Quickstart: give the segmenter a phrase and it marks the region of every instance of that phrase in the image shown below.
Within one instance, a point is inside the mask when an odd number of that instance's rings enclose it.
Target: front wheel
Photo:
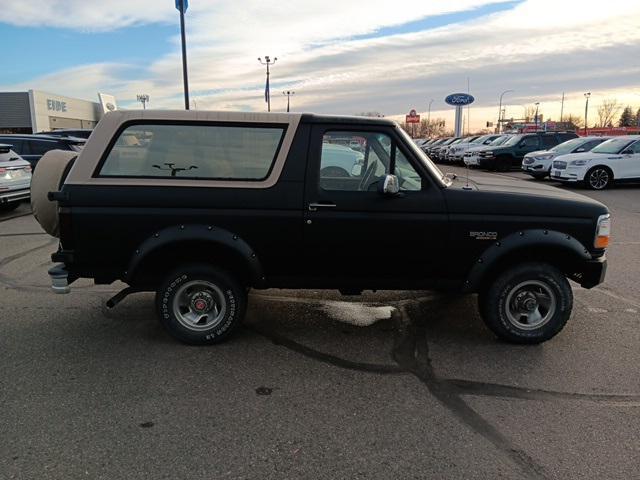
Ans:
[[[608,168],[604,167],[595,167],[589,170],[585,176],[585,185],[589,188],[595,190],[603,190],[611,186],[613,179],[613,174]]]
[[[562,330],[569,318],[572,310],[573,298],[572,291],[568,281],[561,271],[551,265],[540,262],[530,262],[513,267],[500,274],[486,290],[479,297],[479,306],[481,315],[488,328],[501,339],[517,344],[536,344],[551,339]]]
[[[174,270],[157,290],[156,297],[156,305],[160,321],[171,336],[183,342],[195,345],[211,344],[220,342],[226,339],[243,319],[247,304],[246,291],[241,284],[229,274],[216,268],[199,265],[188,265]]]

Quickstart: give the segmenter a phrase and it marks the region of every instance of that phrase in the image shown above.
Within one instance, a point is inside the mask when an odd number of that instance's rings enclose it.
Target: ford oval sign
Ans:
[[[445,98],[445,102],[450,105],[455,106],[465,106],[470,104],[474,102],[474,97],[468,94],[462,93],[455,93],[449,95]]]

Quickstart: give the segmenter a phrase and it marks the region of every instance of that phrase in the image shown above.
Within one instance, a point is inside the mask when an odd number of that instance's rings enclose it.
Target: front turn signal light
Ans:
[[[604,249],[609,246],[611,229],[611,219],[609,214],[601,215],[598,219],[594,244],[594,247],[598,249]]]

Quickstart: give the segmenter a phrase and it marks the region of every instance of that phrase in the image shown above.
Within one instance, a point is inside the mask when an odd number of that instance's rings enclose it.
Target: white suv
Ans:
[[[525,155],[522,163],[522,170],[534,178],[539,180],[544,178],[550,174],[553,160],[558,156],[575,153],[589,152],[599,144],[613,137],[599,137],[592,136],[571,139],[547,150],[541,150],[529,153]]]
[[[553,162],[551,177],[556,180],[573,183],[582,182],[589,188],[596,190],[602,190],[610,186],[615,181],[640,181],[640,135],[619,136],[608,140],[595,147],[589,152],[564,155],[557,157]]]

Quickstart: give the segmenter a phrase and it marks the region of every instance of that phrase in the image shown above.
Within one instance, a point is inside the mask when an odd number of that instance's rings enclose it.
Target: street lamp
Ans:
[[[270,84],[269,80],[270,74],[270,65],[276,64],[277,58],[276,56],[272,61],[269,56],[264,56],[264,62],[260,56],[258,60],[262,65],[266,65],[266,75],[265,98],[265,102],[267,102],[268,108],[268,112],[270,112]]]
[[[434,100],[432,99],[431,99],[428,106],[428,110],[427,129],[427,137],[430,138],[430,116],[431,106]]]
[[[137,97],[137,101],[141,102],[143,106],[143,109],[146,109],[146,103],[148,103],[150,98],[148,94],[138,94]]]
[[[287,90],[288,91],[283,91],[282,94],[287,96],[287,112],[290,112],[290,96],[295,94],[295,91],[291,91]]]
[[[588,114],[588,109],[589,99],[591,95],[591,92],[584,93],[584,95],[586,99],[585,108],[585,126],[584,131],[585,137],[587,134],[587,130],[588,126],[587,122]]]
[[[498,126],[498,130],[497,134],[501,132],[501,125],[500,120],[501,122],[502,108],[502,102],[503,96],[507,93],[512,93],[515,91],[510,89],[511,90],[505,90],[505,91],[501,93],[499,101],[499,107]]]
[[[540,102],[536,102],[535,104],[536,108],[535,117],[535,126],[536,132],[538,129],[538,116],[539,106]]]

